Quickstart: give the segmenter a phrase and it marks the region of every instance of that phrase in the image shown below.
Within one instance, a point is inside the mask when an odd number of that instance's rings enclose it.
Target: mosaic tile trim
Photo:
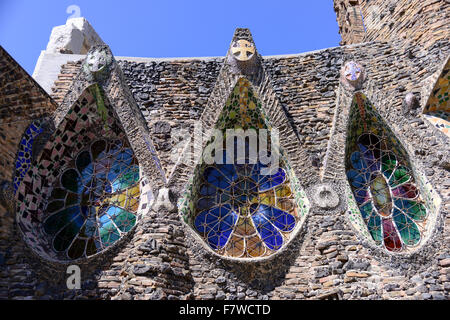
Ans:
[[[309,209],[309,202],[285,156],[281,149],[281,156],[279,169],[271,175],[260,175],[264,166],[261,162],[251,163],[247,157],[243,164],[215,164],[211,165],[199,164],[194,171],[194,176],[190,179],[187,190],[179,200],[180,212],[184,220],[205,242],[215,253],[226,257],[248,259],[269,256],[279,251],[292,237],[302,224]],[[268,121],[264,116],[261,105],[248,80],[241,78],[236,84],[221,113],[215,127],[225,133],[225,129],[269,129]]]
[[[32,122],[25,132],[21,140],[18,148],[17,157],[15,165],[15,174],[13,182],[14,190],[15,194],[21,182],[30,168],[33,155],[33,147],[34,139],[42,133],[43,129],[43,124],[41,120],[36,121]]]
[[[448,137],[450,137],[450,104],[449,100],[450,84],[450,58],[447,62],[440,76],[436,82],[433,89],[423,110],[424,116],[432,125],[444,133]]]
[[[18,189],[18,206],[17,213],[20,228],[24,235],[25,241],[40,255],[50,260],[63,261],[77,260],[95,255],[110,247],[135,226],[143,210],[148,210],[153,197],[149,184],[143,179],[136,159],[121,125],[98,85],[88,87],[70,109],[54,133],[46,144],[42,152],[25,176]]]
[[[419,246],[428,232],[430,224],[430,212],[436,213],[429,205],[430,201],[424,201],[422,194],[424,189],[422,183],[416,183],[416,174],[403,147],[375,110],[368,99],[362,93],[357,92],[353,99],[350,112],[347,135],[346,152],[346,172],[352,195],[347,189],[347,197],[349,206],[348,213],[350,220],[356,229],[373,240],[377,246],[381,247],[390,252],[402,252],[409,251]]]

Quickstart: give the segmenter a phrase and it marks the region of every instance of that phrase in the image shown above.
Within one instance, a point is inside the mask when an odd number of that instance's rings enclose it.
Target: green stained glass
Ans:
[[[111,245],[120,238],[120,234],[117,229],[113,224],[112,222],[109,222],[105,224],[99,229],[100,233],[100,237],[103,244],[106,247]]]
[[[389,181],[390,184],[392,188],[394,188],[410,180],[410,176],[408,168],[404,167],[405,166],[400,166],[395,170],[393,175]]]
[[[390,130],[376,112],[366,97],[361,93],[356,93],[352,105],[350,115],[346,148],[346,167],[349,184],[363,219],[366,223],[368,231],[375,243],[392,252],[408,250],[408,246],[416,246],[420,240],[427,214],[427,210],[420,197],[419,189],[416,185],[412,170],[406,152]]]
[[[382,157],[382,169],[383,173],[387,178],[391,177],[392,173],[394,170],[397,164],[396,157],[390,154],[387,154]]]
[[[363,217],[363,219],[367,219],[372,213],[373,209],[372,203],[370,202],[369,202],[359,208],[361,209],[361,213]]]
[[[120,230],[120,231],[125,232],[129,231],[133,226],[135,223],[136,218],[135,215],[127,211],[120,208],[116,208],[119,209],[113,214],[115,215],[109,215],[113,218],[112,219],[116,225]]]
[[[404,243],[408,245],[415,245],[419,242],[421,237],[420,232],[417,226],[412,219],[397,209],[394,209],[393,219]]]
[[[422,220],[426,217],[427,213],[425,206],[421,203],[414,201],[402,199],[396,199],[395,202],[396,207],[413,219],[421,221]]]
[[[375,242],[379,243],[383,240],[381,226],[381,219],[378,215],[374,214],[373,213],[368,220],[367,225],[370,233]]]
[[[137,166],[129,166],[112,184],[113,193],[115,191],[116,191],[124,189],[130,187],[135,184],[139,179],[139,167]]]

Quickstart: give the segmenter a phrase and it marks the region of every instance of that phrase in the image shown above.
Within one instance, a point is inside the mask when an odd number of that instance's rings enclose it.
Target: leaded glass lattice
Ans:
[[[120,140],[97,140],[87,149],[78,154],[75,159],[75,166],[67,169],[60,176],[60,187],[53,189],[46,210],[50,215],[43,223],[44,231],[53,238],[52,242],[53,248],[57,251],[67,251],[68,258],[75,259],[85,256],[90,256],[109,246],[119,239],[123,233],[128,232],[136,223],[136,213],[139,203],[139,167],[131,149]]]
[[[139,215],[141,201],[146,205],[149,191],[149,184],[144,184],[140,176],[139,165],[122,126],[114,110],[98,85],[92,85],[86,89],[68,111],[40,153],[31,164],[18,188],[17,194],[18,204],[17,214],[20,228],[24,235],[25,241],[40,255],[51,260],[67,261],[90,257],[105,250],[113,245],[136,225]]]
[[[346,151],[346,159],[347,177],[356,202],[371,237],[376,244],[393,252],[403,251],[416,246],[421,242],[427,221],[428,212],[415,181],[414,174],[405,151],[392,132],[386,125],[371,105],[368,99],[361,93],[356,93],[351,106]]]
[[[182,202],[181,211],[185,219],[212,250],[221,255],[236,258],[252,258],[269,256],[279,251],[288,241],[308,209],[308,203],[304,193],[300,188],[297,180],[285,157],[281,154],[279,167],[268,174],[262,174],[267,167],[260,161],[253,161],[249,158],[250,140],[245,140],[246,156],[239,160],[235,149],[233,163],[226,163],[226,146],[224,142],[223,150],[216,151],[223,154],[223,163],[203,164],[198,165],[191,185]],[[216,125],[224,134],[224,141],[226,140],[226,129],[260,130],[270,128],[257,98],[248,80],[241,78],[228,99]],[[233,147],[237,147],[236,140]]]

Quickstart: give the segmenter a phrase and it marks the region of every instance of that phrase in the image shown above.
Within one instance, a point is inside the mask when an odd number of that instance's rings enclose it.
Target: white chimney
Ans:
[[[68,19],[65,25],[57,26],[52,29],[52,31],[49,42],[46,49],[47,53],[56,53],[79,54],[86,54],[92,45],[97,44],[103,44],[102,40],[93,28],[85,18],[80,17],[78,18],[72,18]]]

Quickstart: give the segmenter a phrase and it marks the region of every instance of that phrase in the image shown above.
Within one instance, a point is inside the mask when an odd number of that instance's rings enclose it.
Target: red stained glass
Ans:
[[[390,251],[399,251],[402,249],[402,245],[400,239],[396,230],[392,222],[392,219],[382,219],[383,235],[385,247]]]
[[[412,199],[416,198],[418,195],[418,191],[416,187],[412,184],[406,184],[401,186],[400,186],[392,190],[393,195],[396,197]]]

